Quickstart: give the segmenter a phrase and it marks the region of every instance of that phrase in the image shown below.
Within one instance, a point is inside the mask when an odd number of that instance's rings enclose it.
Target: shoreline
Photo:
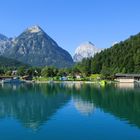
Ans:
[[[94,81],[32,81],[35,83],[81,83],[81,84],[86,83],[89,84],[87,83],[91,84],[94,83],[95,84],[100,82]]]
[[[88,84],[101,84],[101,81],[31,81],[34,83],[68,83],[66,84],[71,83],[75,84],[73,83],[78,83],[85,84],[83,83]],[[114,83],[116,83],[116,81],[109,81],[105,80],[105,82],[109,84]]]

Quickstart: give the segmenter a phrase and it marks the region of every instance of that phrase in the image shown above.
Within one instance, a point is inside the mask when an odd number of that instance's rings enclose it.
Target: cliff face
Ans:
[[[90,42],[84,42],[86,43],[82,43],[79,47],[76,48],[75,53],[73,59],[75,62],[79,62],[82,61],[83,58],[87,58],[94,57],[95,54],[100,51],[99,49],[95,47],[95,45]]]

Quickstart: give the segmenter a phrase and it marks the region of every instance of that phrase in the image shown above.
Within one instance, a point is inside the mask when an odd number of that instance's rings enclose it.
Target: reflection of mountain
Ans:
[[[139,127],[140,127],[140,118],[139,120],[140,114],[140,97],[139,88],[137,89],[132,89],[126,90],[120,89],[113,87],[99,88],[89,85],[84,85],[86,86],[82,86],[81,90],[77,92],[76,91],[73,93],[77,93],[80,97],[82,100],[87,101],[94,103],[95,107],[98,108],[99,108],[105,112],[111,113],[113,115],[120,118],[120,119],[128,121],[128,123],[133,124]]]
[[[32,85],[27,85],[13,86],[9,85],[5,86],[0,86],[0,118],[11,117],[15,118],[25,126],[33,129],[37,129],[44,123],[51,119],[53,115],[69,101],[72,97],[74,101],[76,109],[83,114],[90,114],[95,111],[95,107],[99,108],[105,112],[109,113],[123,120],[127,120],[128,123],[136,125],[140,128],[140,118],[139,120],[140,112],[140,97],[139,88],[129,89],[130,90],[125,89],[121,89],[111,86],[103,88],[93,86],[92,84],[82,84],[80,89],[76,87],[73,83],[69,88],[67,84],[42,84]]]
[[[38,85],[34,86],[35,85],[22,85],[17,87],[15,86],[9,86],[0,87],[0,118],[7,117],[13,117],[17,119],[25,125],[25,127],[30,127],[28,128],[36,129],[43,123],[50,119],[53,114],[66,103],[69,101],[70,97],[69,95],[62,93],[64,92],[58,93],[56,89],[55,91],[54,89],[52,93],[50,93],[53,88],[51,85],[42,86]]]
[[[78,99],[74,98],[74,101],[75,107],[81,114],[85,115],[89,115],[93,113],[95,109],[94,104],[90,102],[82,100],[83,99]]]

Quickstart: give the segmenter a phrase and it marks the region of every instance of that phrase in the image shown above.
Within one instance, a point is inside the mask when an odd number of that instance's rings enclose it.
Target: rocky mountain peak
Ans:
[[[83,58],[87,58],[92,57],[98,52],[101,50],[97,48],[96,47],[92,42],[88,41],[89,42],[85,42],[80,45],[76,48],[75,53],[73,58],[75,62],[79,62],[82,61]]]
[[[71,56],[67,51],[62,48],[46,33],[38,26],[36,25],[28,28],[12,41],[10,41],[10,45],[5,47],[3,47],[5,45],[1,45],[2,47],[4,49],[0,51],[3,56],[10,58],[15,59],[24,63],[34,66],[48,66],[65,67],[69,67],[73,65],[73,60]]]
[[[11,39],[2,34],[0,34],[0,55],[2,55],[5,51],[5,50],[11,46]]]
[[[0,34],[0,41],[4,41],[8,40],[8,37],[4,36],[6,35]]]
[[[43,31],[40,26],[36,25],[33,26],[26,29],[28,30],[25,31],[29,31],[31,33],[37,33]]]
[[[75,53],[87,52],[89,50],[94,50],[92,49],[96,48],[94,44],[88,41],[89,42],[85,42],[80,45],[76,48]]]

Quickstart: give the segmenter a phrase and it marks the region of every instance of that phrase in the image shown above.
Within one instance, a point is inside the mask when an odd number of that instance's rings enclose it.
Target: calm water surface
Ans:
[[[130,85],[110,85],[105,87],[101,87],[91,84],[24,84],[22,85],[0,85],[0,140],[140,140],[140,89],[138,86]]]

